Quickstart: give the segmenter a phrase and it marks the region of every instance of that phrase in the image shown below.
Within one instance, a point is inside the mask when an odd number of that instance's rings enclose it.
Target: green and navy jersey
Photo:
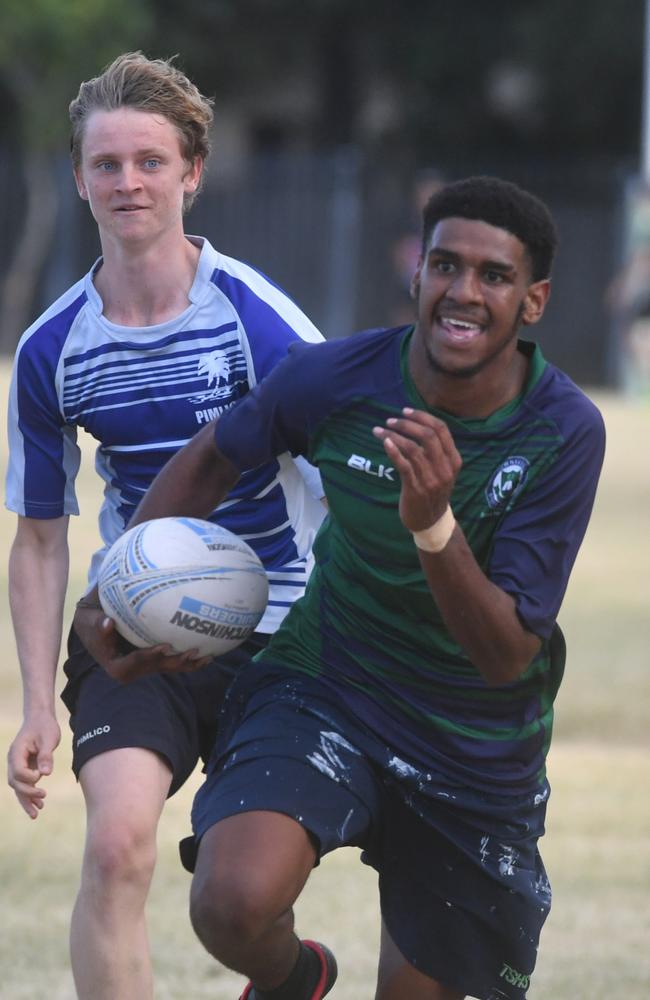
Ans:
[[[241,470],[252,468],[285,451],[305,456],[319,468],[331,512],[313,546],[316,564],[306,592],[260,658],[263,663],[320,677],[360,720],[407,761],[444,772],[476,787],[518,793],[536,786],[542,779],[553,719],[553,702],[564,668],[564,642],[555,621],[591,511],[604,452],[604,427],[598,410],[567,376],[545,361],[538,347],[521,341],[518,348],[530,358],[528,381],[521,396],[485,419],[464,420],[427,407],[409,375],[407,357],[412,328],[364,332],[348,339],[292,350],[287,359],[216,424],[217,447]],[[371,429],[406,406],[429,411],[447,423],[463,462],[451,499],[452,509],[482,570],[514,599],[523,624],[542,639],[542,649],[517,682],[491,688],[448,631],[425,580],[413,539],[398,517],[400,479]]]

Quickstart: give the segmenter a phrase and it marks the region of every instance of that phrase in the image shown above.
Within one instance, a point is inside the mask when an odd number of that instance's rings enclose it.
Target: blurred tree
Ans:
[[[316,108],[307,137],[314,148],[337,146],[359,138],[355,129],[358,104],[357,82],[363,74],[358,48],[360,34],[375,34],[384,30],[374,4],[361,0],[224,0],[185,0],[181,12],[175,0],[151,0],[156,13],[156,42],[169,50],[169,40],[174,39],[174,51],[182,52],[186,69],[203,90],[226,99],[248,94],[261,95],[291,80],[297,89],[313,84],[316,91]]]
[[[46,256],[51,251],[58,201],[56,180],[52,165],[52,153],[64,150],[69,128],[67,107],[82,80],[93,75],[124,48],[141,48],[148,36],[151,20],[146,0],[2,0],[0,7],[0,80],[5,99],[15,109],[10,131],[22,150],[24,169],[24,212],[20,234],[0,288],[0,350],[14,347],[17,331],[22,331],[28,323],[36,283]]]
[[[550,157],[635,155],[638,150],[642,93],[644,0],[572,0],[571,4],[563,0],[495,0],[483,6],[466,0],[440,6],[439,12],[423,27],[425,0],[417,0],[421,17],[410,18],[409,40],[400,49],[391,44],[394,71],[410,50],[411,71],[407,83],[407,120],[404,124],[424,158],[439,149],[491,155],[502,153]]]
[[[45,158],[51,149],[60,149],[68,127],[65,109],[80,83],[124,49],[141,48],[151,55],[179,55],[179,63],[207,94],[216,95],[217,130],[220,107],[245,108],[253,146],[270,148],[290,144],[318,150],[353,143],[360,145],[385,178],[400,174],[394,167],[436,166],[450,175],[470,164],[496,164],[516,157],[528,161],[588,157],[633,158],[638,155],[642,92],[644,0],[544,0],[493,0],[487,5],[467,0],[209,0],[52,0],[0,0],[0,136],[24,150],[26,199],[23,225],[0,300],[0,347],[15,343],[15,332],[22,327],[41,260],[48,251],[56,204],[53,173]],[[290,94],[294,94],[301,111],[291,119]]]
[[[385,145],[400,142],[415,150],[420,162],[438,162],[442,156],[492,154],[505,149],[532,155],[633,155],[637,152],[642,90],[644,0],[544,0],[493,0],[487,5],[471,0],[308,0],[218,0],[150,0],[157,16],[157,44],[182,52],[185,65],[203,88],[225,99],[242,91],[264,94],[287,78],[314,83],[317,97],[310,138],[315,146],[339,145],[358,138],[364,127],[359,119],[363,106],[380,88],[392,101],[394,112],[386,128]]]

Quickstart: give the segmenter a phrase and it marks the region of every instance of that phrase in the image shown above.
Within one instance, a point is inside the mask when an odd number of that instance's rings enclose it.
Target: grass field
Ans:
[[[650,696],[650,585],[650,463],[646,454],[650,431],[650,410],[609,395],[598,395],[610,433],[606,467],[588,539],[580,555],[561,616],[569,648],[567,675],[558,700],[556,732],[549,768],[553,790],[542,852],[554,887],[554,907],[545,930],[531,1000],[647,1000],[650,992],[650,736],[647,719]],[[67,721],[62,707],[60,717],[64,733],[44,812],[33,824],[23,815],[6,785],[1,786],[0,919],[0,997],[4,1000],[74,1000],[67,950],[67,926],[75,892],[84,832],[81,796],[70,773]],[[188,879],[176,859],[176,841],[187,832],[190,799],[201,778],[197,775],[166,807],[159,839],[160,860],[149,906],[158,1000],[235,1000],[242,980],[217,967],[196,942],[187,918]],[[371,1000],[379,927],[374,874],[358,863],[358,853],[348,849],[328,858],[313,876],[298,908],[298,927],[304,934],[324,939],[336,950],[342,974],[332,996],[340,1000]],[[6,559],[15,516],[0,512],[1,586],[0,647],[6,650],[0,671],[0,739],[6,747],[19,724],[20,700],[18,673],[7,603]],[[73,521],[71,598],[81,590],[88,555],[95,542],[94,516],[99,502],[89,449],[79,487],[83,516]],[[4,411],[8,372],[0,370]]]

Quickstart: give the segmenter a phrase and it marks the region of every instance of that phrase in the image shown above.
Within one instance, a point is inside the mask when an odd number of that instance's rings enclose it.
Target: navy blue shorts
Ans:
[[[482,1000],[524,1000],[535,962],[540,930],[550,908],[550,888],[536,845],[542,833],[548,789],[546,783],[528,797],[485,795],[433,771],[421,769],[395,755],[390,748],[351,717],[318,679],[284,674],[282,678],[254,665],[242,671],[228,692],[222,729],[204,783],[195,798],[192,815],[196,842],[216,821],[250,810],[272,810],[291,816],[312,835],[320,856],[347,844],[361,847],[364,860],[378,871],[382,918],[394,942],[412,966],[449,987]]]
[[[235,673],[266,645],[269,636],[256,633],[233,651],[214,660],[198,672],[183,674],[158,674],[147,676],[126,684],[114,680],[88,653],[72,629],[68,641],[68,658],[63,667],[68,682],[60,695],[70,713],[70,724],[73,734],[73,752],[72,767],[77,779],[83,765],[94,756],[111,750],[132,747],[146,748],[160,754],[168,763],[173,775],[169,795],[177,791],[193,771],[198,761],[209,759],[218,729],[218,719],[226,691]]]

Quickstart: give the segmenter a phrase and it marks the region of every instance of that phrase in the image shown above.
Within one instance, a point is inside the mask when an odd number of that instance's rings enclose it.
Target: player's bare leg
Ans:
[[[391,938],[382,921],[381,934],[381,943],[377,990],[375,1000],[403,1000],[407,997],[411,1000],[464,1000],[464,994],[448,988],[424,975],[407,962]]]
[[[145,916],[145,905],[156,861],[156,830],[171,780],[170,767],[157,755],[145,749],[127,748],[110,751],[94,757],[82,767],[80,779],[87,807],[87,831],[80,889],[73,912],[70,937],[71,957],[75,983],[79,1000],[150,1000],[153,996],[153,981]]]
[[[224,965],[249,977],[260,990],[274,989],[285,981],[295,966],[300,946],[294,931],[293,906],[314,865],[316,852],[308,834],[297,822],[282,814],[263,811],[254,811],[229,817],[209,829],[201,841],[191,895],[191,915],[194,929],[207,950]]]

